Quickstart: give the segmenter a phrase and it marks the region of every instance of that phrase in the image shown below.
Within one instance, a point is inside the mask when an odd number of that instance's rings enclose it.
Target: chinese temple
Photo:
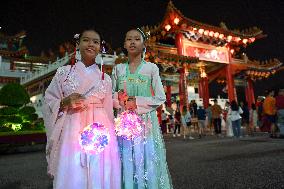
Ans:
[[[30,73],[36,72],[42,67],[48,64],[49,60],[46,58],[34,56],[30,56],[27,48],[23,43],[25,36],[26,38],[26,34],[24,31],[12,36],[6,35],[0,32],[0,87],[7,83],[16,82],[20,83],[20,78]]]
[[[253,84],[256,80],[265,79],[283,69],[282,64],[279,60],[275,59],[264,61],[252,60],[242,51],[249,45],[267,36],[257,27],[240,30],[232,30],[227,27],[225,23],[221,23],[220,26],[214,26],[196,21],[186,17],[169,1],[164,17],[158,25],[154,26],[145,26],[141,28],[146,32],[151,34],[146,43],[147,49],[145,59],[158,65],[167,96],[167,106],[171,108],[172,98],[172,94],[178,94],[180,107],[186,105],[190,99],[202,99],[201,103],[206,107],[208,106],[210,97],[209,84],[214,81],[220,85],[224,85],[230,101],[237,99],[235,87],[240,86],[245,89],[246,99],[249,105],[255,101]],[[10,37],[1,35],[0,52],[2,59],[0,78],[9,79],[15,79],[25,86],[31,96],[41,99],[43,93],[49,84],[58,67],[65,65],[69,63],[72,55],[65,51],[65,56],[50,64],[45,60],[34,57],[26,56],[27,50],[22,44],[22,40],[25,36],[25,32]],[[105,70],[110,73],[114,65],[125,61],[127,57],[115,53],[104,55]],[[23,74],[18,77],[3,77],[3,73],[15,73]],[[98,63],[101,58],[98,56]]]
[[[221,23],[220,26],[214,26],[196,21],[186,17],[177,9],[171,1],[168,4],[164,17],[158,25],[154,26],[145,26],[142,28],[144,32],[150,32],[150,38],[147,42],[147,48],[146,59],[157,64],[160,68],[162,80],[166,86],[167,102],[167,106],[171,107],[171,100],[172,88],[178,86],[181,108],[188,102],[189,92],[188,87],[190,86],[198,89],[199,97],[203,99],[204,108],[208,107],[210,94],[209,85],[212,81],[225,85],[229,101],[237,100],[235,89],[236,85],[245,87],[246,99],[249,105],[255,102],[253,83],[257,80],[267,78],[281,69],[282,64],[279,60],[275,59],[263,61],[250,60],[242,50],[249,45],[266,36],[261,29],[254,27],[242,30],[232,30],[227,27],[225,23]]]

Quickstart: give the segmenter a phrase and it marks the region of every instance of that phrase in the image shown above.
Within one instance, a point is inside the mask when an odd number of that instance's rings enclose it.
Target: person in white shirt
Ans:
[[[235,137],[240,138],[241,136],[241,118],[242,118],[240,114],[244,113],[243,112],[243,111],[239,105],[238,105],[236,101],[233,100],[231,103],[231,108],[229,109],[228,116],[230,116],[230,120],[232,121],[232,125],[233,131]]]
[[[191,125],[192,127],[191,120],[191,115],[189,111],[187,111],[187,107],[185,106],[184,105],[183,110],[181,117],[181,120],[184,131],[184,139],[186,139],[186,134],[188,133],[189,135],[189,139],[194,139],[191,135]]]

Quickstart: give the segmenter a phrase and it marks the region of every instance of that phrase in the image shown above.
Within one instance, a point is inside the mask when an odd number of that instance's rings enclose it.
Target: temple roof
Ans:
[[[0,32],[0,41],[18,41],[26,37],[26,32],[24,31],[22,31],[14,35],[10,36]]]
[[[148,33],[149,30],[152,36],[156,36],[158,35],[162,37],[169,35],[173,37],[176,32],[182,32],[185,36],[194,41],[201,40],[204,42],[215,43],[217,44],[218,42],[223,41],[223,43],[217,45],[223,45],[230,44],[236,46],[245,46],[250,43],[252,43],[257,39],[265,37],[262,30],[256,27],[254,27],[242,30],[237,29],[233,30],[228,29],[224,22],[219,25],[221,26],[215,26],[199,22],[192,19],[188,18],[182,14],[180,10],[177,9],[171,1],[169,1],[166,12],[162,21],[156,26],[151,27],[147,26],[141,28]]]
[[[21,49],[16,51],[6,50],[0,50],[0,56],[7,57],[20,57],[26,54],[27,52],[28,54],[28,49],[25,47]]]

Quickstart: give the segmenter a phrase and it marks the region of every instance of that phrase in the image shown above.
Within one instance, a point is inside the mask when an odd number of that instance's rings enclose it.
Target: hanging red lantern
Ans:
[[[203,34],[204,30],[205,29],[200,29],[197,31],[201,34]]]
[[[228,37],[227,35],[227,41],[230,42],[231,41],[233,37],[229,35]]]

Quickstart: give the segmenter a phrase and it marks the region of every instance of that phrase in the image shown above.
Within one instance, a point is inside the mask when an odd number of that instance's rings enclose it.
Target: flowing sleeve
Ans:
[[[46,149],[46,156],[48,165],[47,170],[50,175],[54,175],[55,174],[57,158],[58,158],[58,146],[60,138],[61,133],[63,129],[63,124],[66,116],[66,112],[59,112],[61,99],[63,98],[63,94],[61,82],[65,79],[66,75],[66,66],[58,68],[56,73],[46,91],[44,97],[42,113],[43,113],[44,124],[46,129],[47,140]]]
[[[103,104],[106,111],[108,115],[109,119],[113,121],[114,120],[113,107],[112,89],[111,80],[109,76],[108,75],[105,77],[107,81],[106,84],[106,94]]]
[[[59,111],[61,99],[63,98],[62,90],[60,82],[60,78],[64,75],[64,68],[62,67],[60,68],[58,68],[58,69],[50,84],[45,92],[43,105],[43,109],[42,110],[45,127],[46,129],[47,139],[49,139],[52,134],[56,121],[59,117]]]
[[[117,66],[115,66],[112,71],[112,78],[111,76],[112,82],[112,87],[113,107],[118,109],[122,107],[119,104],[118,95],[117,91],[118,91],[117,81],[118,79]]]
[[[150,97],[136,96],[136,100],[137,110],[138,114],[142,114],[147,113],[154,110],[166,101],[166,97],[159,73],[159,68],[154,64],[152,64],[151,75],[152,82],[151,84],[154,94],[154,96]]]

